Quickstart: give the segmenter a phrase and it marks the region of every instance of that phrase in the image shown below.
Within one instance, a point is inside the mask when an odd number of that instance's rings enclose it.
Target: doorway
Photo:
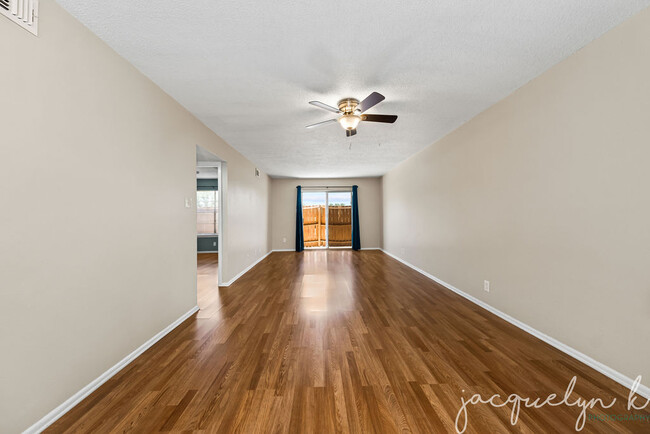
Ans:
[[[226,184],[225,179],[225,163],[216,156],[200,146],[196,146],[196,192],[195,201],[196,207],[197,287],[199,306],[203,308],[201,301],[213,293],[222,281],[222,271],[224,259],[223,241],[224,227],[224,211],[225,205],[224,201]]]
[[[347,248],[352,247],[352,213],[351,206],[352,202],[351,191],[307,190],[302,192],[302,203],[303,223],[304,245],[306,249]]]

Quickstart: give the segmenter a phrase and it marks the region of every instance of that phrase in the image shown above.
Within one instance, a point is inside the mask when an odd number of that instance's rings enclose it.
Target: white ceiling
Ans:
[[[584,45],[648,5],[650,0],[418,0],[412,1],[286,0],[264,1],[230,0],[175,0],[143,1],[121,0],[58,0],[66,9],[244,155],[271,176],[318,177],[378,176],[481,112]],[[368,112],[400,115],[395,125],[363,123],[355,137],[348,139],[337,124],[306,131],[305,125],[332,118],[333,114],[308,105],[311,99],[334,105],[342,96],[362,99],[374,90],[386,95],[386,100]]]

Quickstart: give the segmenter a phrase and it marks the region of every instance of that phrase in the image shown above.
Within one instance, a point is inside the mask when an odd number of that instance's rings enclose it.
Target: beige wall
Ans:
[[[271,179],[270,196],[270,231],[271,245],[274,250],[295,249],[296,185],[309,186],[335,186],[358,185],[359,212],[361,248],[382,248],[382,187],[381,178],[322,179],[310,179],[279,178]],[[285,237],[287,242],[282,242]]]
[[[572,56],[422,152],[397,167],[384,177],[384,232],[384,247],[391,253],[632,378],[643,373],[646,385],[650,380],[650,348],[645,341],[650,325],[650,167],[650,10],[646,10]],[[491,281],[491,293],[483,292],[483,279]]]
[[[228,162],[227,226],[225,232],[224,280],[228,280],[267,251],[268,176],[254,178],[254,166],[224,142],[51,0],[41,0],[39,37],[35,37],[8,20],[0,16],[0,75],[4,84],[0,98],[0,308],[0,432],[17,432],[30,426],[136,348],[196,305],[196,236],[195,209],[184,208],[184,199],[195,197],[195,144],[201,145]]]

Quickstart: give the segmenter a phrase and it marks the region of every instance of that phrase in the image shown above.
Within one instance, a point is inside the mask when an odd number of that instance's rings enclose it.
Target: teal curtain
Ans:
[[[300,252],[304,250],[304,241],[303,226],[302,207],[302,203],[301,186],[297,186],[297,196],[296,219],[296,225],[295,248],[296,252]]]
[[[359,221],[358,196],[358,186],[353,184],[352,189],[352,250],[360,250],[361,248],[360,238]]]

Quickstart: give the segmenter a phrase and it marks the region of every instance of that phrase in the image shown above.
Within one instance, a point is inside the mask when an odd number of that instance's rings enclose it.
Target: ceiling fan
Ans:
[[[362,101],[352,98],[344,98],[338,102],[338,108],[329,105],[318,101],[310,101],[309,104],[341,115],[339,117],[306,126],[306,128],[313,128],[329,124],[338,122],[345,131],[347,137],[351,137],[357,133],[356,129],[361,121],[369,122],[392,123],[396,121],[397,115],[365,114],[363,113],[386,98],[377,92],[373,92]]]

